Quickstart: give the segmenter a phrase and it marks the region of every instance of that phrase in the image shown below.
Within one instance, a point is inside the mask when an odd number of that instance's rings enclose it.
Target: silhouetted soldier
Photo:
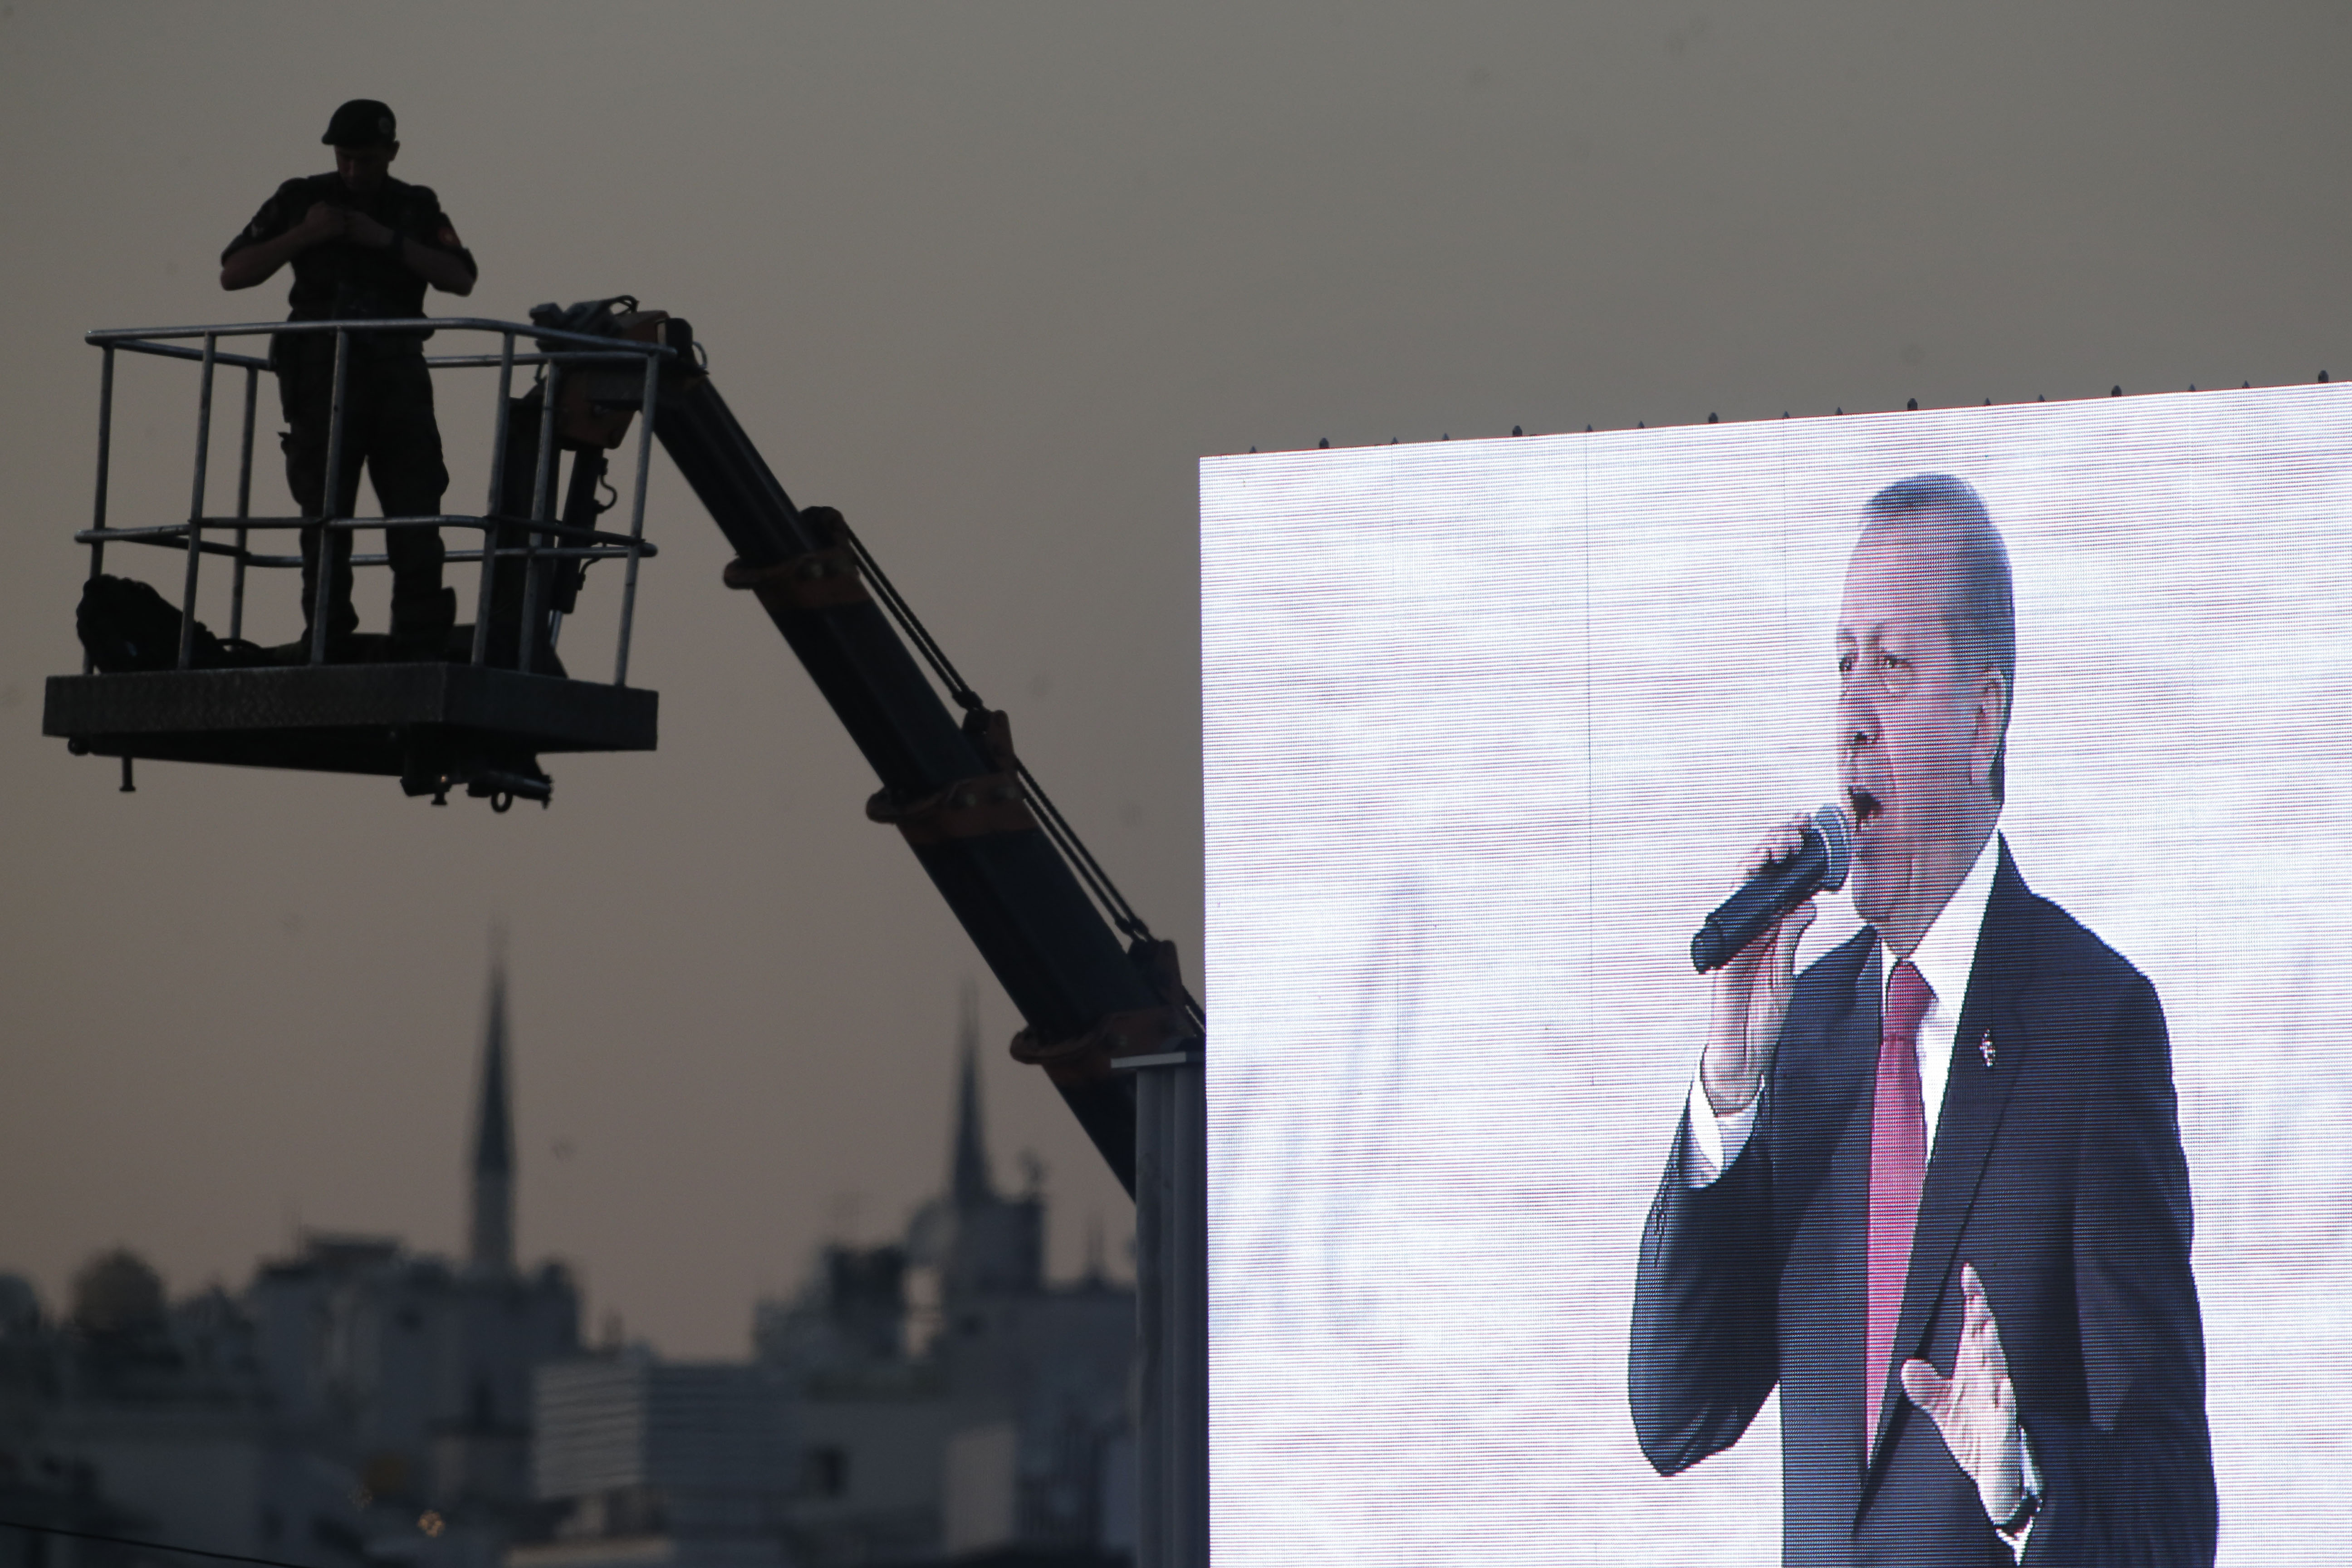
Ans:
[[[231,290],[258,286],[291,260],[290,321],[420,318],[426,284],[462,297],[471,291],[478,271],[431,189],[394,179],[386,171],[399,150],[393,110],[379,101],[355,99],[336,110],[322,141],[335,149],[336,171],[285,182],[222,254],[221,286]],[[350,340],[339,491],[331,516],[351,515],[364,463],[386,517],[438,514],[447,481],[420,332],[354,333]],[[282,438],[289,486],[304,517],[330,516],[324,491],[334,379],[334,333],[278,334],[270,349],[288,429]],[[393,580],[390,656],[396,659],[438,658],[456,616],[455,595],[441,586],[444,552],[437,528],[385,529]],[[348,655],[358,619],[352,605],[351,532],[333,533],[327,626],[331,656]],[[320,527],[301,531],[306,634],[316,607]]]

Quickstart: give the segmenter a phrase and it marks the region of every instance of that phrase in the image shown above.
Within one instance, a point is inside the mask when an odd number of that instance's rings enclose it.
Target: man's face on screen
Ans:
[[[1948,631],[1947,605],[1953,601],[1954,553],[1948,531],[1925,518],[1867,526],[1850,560],[1837,633],[1839,766],[1843,799],[1855,823],[1853,895],[1857,912],[1897,952],[1907,955],[1961,880],[1997,815],[1988,782],[1999,729],[1999,678],[1965,672]]]

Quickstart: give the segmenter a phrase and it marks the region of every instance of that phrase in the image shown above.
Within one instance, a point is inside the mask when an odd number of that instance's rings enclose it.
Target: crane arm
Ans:
[[[1037,822],[1024,796],[1002,716],[977,708],[960,723],[858,577],[845,525],[831,509],[795,506],[706,374],[694,367],[685,322],[663,322],[670,342],[688,346],[660,387],[654,423],[656,436],[736,552],[729,584],[753,590],[882,783],[867,816],[896,825],[1027,1024],[1015,1053],[1045,1066],[1068,1106],[1131,1195],[1137,1184],[1134,1077],[1111,1070],[1113,1058],[1177,1047],[1190,1033],[1168,943],[1123,943]]]

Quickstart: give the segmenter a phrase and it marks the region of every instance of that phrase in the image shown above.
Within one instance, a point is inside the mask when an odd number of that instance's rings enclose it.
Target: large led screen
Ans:
[[[1839,797],[1840,610],[1865,505],[1893,484],[1942,475],[1979,497],[2012,565],[2016,654],[1998,831],[2021,881],[2122,958],[2037,926],[2045,969],[2023,1012],[1955,1044],[1942,1109],[1987,1162],[1960,1193],[1929,1163],[1922,1209],[1956,1204],[1991,1292],[2020,1409],[2046,1414],[2042,1489],[2068,1505],[2026,1529],[2117,1531],[2197,1503],[2200,1439],[2179,1426],[2200,1336],[2221,1562],[2294,1562],[2340,1534],[2352,1462],[2336,1352],[2352,1328],[2352,388],[2321,386],[1211,458],[1201,464],[1211,1127],[1213,1539],[1222,1566],[1477,1563],[1747,1563],[1779,1560],[1785,1511],[1913,1506],[1932,1529],[1933,1465],[1915,1444],[1866,1483],[1877,1447],[1797,1410],[1792,1373],[1724,1451],[1662,1478],[1638,1441],[1628,1376],[1637,1276],[1709,1021],[1709,982],[1693,974],[1689,938],[1771,823]],[[1867,1237],[1833,1229],[1867,1207],[1844,1120],[1808,1175],[1787,1155],[1751,1251],[1770,1289],[1736,1310],[1663,1282],[1664,1310],[1710,1355],[1831,1359],[1860,1352]],[[2060,1057],[2128,1014],[2138,1078],[2081,1086],[2063,1127],[2040,1125]],[[1801,969],[1857,932],[1852,890],[1821,897]],[[2175,1107],[2193,1219],[2194,1317],[2184,1322],[2177,1162],[2164,1149]],[[2132,969],[2160,1001],[2176,1102],[2163,1102],[2161,1046]],[[1822,1082],[1813,1102],[1853,1114],[1854,1087]],[[2016,1096],[1982,1121],[1976,1072]]]

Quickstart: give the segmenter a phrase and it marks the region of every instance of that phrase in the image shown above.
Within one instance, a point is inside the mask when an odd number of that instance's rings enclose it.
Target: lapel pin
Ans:
[[[1996,1047],[1991,1032],[1988,1029],[1983,1035],[1979,1045],[1979,1048],[1985,1068],[1990,1070],[1994,1068],[1996,1058]]]

